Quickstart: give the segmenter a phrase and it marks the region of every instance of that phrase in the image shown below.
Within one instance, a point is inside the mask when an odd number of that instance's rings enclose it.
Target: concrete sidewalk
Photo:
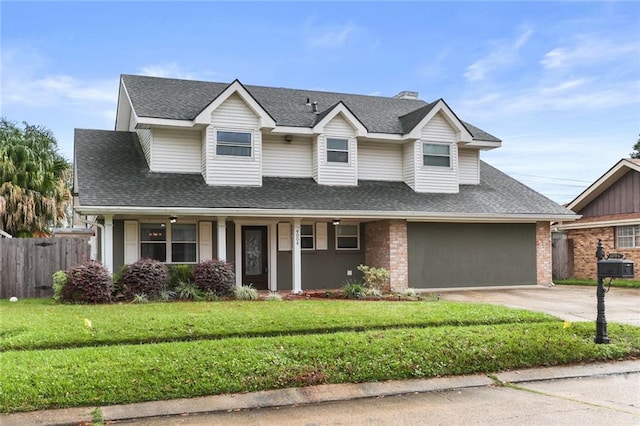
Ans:
[[[148,402],[134,404],[107,406],[99,408],[104,423],[138,421],[147,424],[154,424],[153,417],[159,421],[161,417],[219,413],[242,410],[296,406],[374,398],[397,395],[431,393],[429,392],[481,388],[499,385],[503,382],[513,384],[539,382],[551,380],[610,376],[640,373],[640,361],[627,361],[529,369],[492,374],[499,382],[486,375],[475,375],[413,380],[355,384],[324,385],[301,388],[293,388],[241,394],[221,395],[195,398]],[[96,407],[85,407],[59,410],[49,410],[27,413],[19,413],[0,416],[1,426],[36,425],[67,425],[90,424]],[[638,395],[638,389],[629,389],[630,395]],[[640,413],[638,419],[640,424]]]

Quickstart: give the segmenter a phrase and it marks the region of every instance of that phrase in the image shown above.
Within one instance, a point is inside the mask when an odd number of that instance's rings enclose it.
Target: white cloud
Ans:
[[[522,30],[515,41],[505,39],[492,42],[493,48],[486,56],[468,66],[464,76],[470,81],[478,81],[484,79],[486,75],[495,69],[509,65],[515,62],[518,58],[518,52],[527,42],[533,34],[533,30],[529,28]]]
[[[171,78],[186,79],[196,79],[195,74],[187,71],[181,68],[178,64],[174,63],[166,63],[164,64],[153,64],[145,66],[140,69],[140,74],[148,76],[157,77]]]
[[[340,27],[322,30],[320,34],[308,36],[307,43],[310,47],[317,48],[325,48],[323,49],[335,48],[344,46],[354,36],[358,29],[358,27],[350,22]],[[309,32],[315,32],[314,27],[310,27]]]
[[[545,54],[543,59],[540,62],[545,69],[569,69],[584,65],[600,65],[606,62],[625,58],[630,61],[632,61],[640,55],[640,44],[636,42],[627,42],[619,43],[612,40],[608,40],[592,35],[581,35],[565,46],[555,48]]]

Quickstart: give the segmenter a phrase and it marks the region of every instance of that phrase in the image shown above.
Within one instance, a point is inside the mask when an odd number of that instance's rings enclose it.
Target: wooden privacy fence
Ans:
[[[552,245],[552,279],[563,279],[572,278],[574,275],[574,264],[573,239],[554,239]]]
[[[90,246],[86,238],[61,237],[59,238],[18,238],[8,239],[0,238],[0,298],[8,298],[14,296],[21,298],[51,297],[53,293],[52,286],[52,274],[59,270],[66,270],[90,259]]]

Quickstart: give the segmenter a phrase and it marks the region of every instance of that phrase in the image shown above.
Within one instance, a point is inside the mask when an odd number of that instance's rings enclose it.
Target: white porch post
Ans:
[[[226,261],[227,257],[226,250],[226,217],[217,217],[217,252],[218,256],[217,256],[220,261]]]
[[[294,218],[293,222],[292,243],[292,291],[295,293],[301,293],[302,289],[301,288],[301,218]]]
[[[277,291],[277,227],[278,227],[277,223],[269,224],[269,234],[270,238],[269,245],[269,289],[272,291]]]
[[[104,222],[105,227],[104,234],[104,244],[103,263],[110,273],[113,273],[113,215],[104,215]]]
[[[236,286],[242,286],[242,244],[241,225],[236,222],[235,225],[235,264]]]

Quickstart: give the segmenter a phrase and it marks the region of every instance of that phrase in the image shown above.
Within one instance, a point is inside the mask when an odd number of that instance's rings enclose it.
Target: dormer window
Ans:
[[[251,132],[219,131],[217,131],[217,136],[216,155],[251,157],[252,153],[252,136]]]
[[[443,144],[423,143],[423,165],[427,166],[446,167],[450,167],[451,163],[450,158],[450,146]]]
[[[340,163],[349,163],[349,143],[348,139],[327,138],[327,162]]]

